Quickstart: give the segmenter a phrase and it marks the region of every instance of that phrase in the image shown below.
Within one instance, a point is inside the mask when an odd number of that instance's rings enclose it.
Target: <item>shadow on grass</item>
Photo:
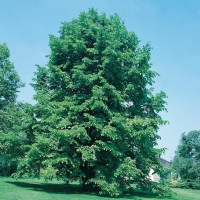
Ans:
[[[101,196],[97,193],[88,192],[84,192],[79,184],[67,184],[69,185],[63,184],[45,183],[29,183],[24,180],[22,181],[5,181],[5,183],[12,184],[18,187],[25,188],[28,190],[39,191],[48,193],[63,194],[81,194],[93,196],[104,197],[110,197],[106,195],[101,195]],[[136,189],[137,190],[129,191],[125,191],[121,196],[120,194],[120,198],[124,198],[128,199],[139,200],[138,198],[156,198],[156,195],[144,192]]]
[[[71,185],[62,184],[44,183],[28,183],[24,181],[25,182],[19,181],[6,181],[6,183],[12,184],[19,187],[25,188],[29,190],[40,191],[50,193],[71,194],[78,194],[76,193],[84,194],[84,192],[82,192],[80,185],[76,184],[69,184]]]

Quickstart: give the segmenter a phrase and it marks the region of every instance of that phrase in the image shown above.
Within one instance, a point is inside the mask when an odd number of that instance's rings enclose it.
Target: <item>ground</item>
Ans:
[[[22,179],[16,180],[12,178],[4,178],[0,177],[0,200],[89,200],[87,199],[96,200],[112,200],[113,198],[99,196],[95,194],[91,194],[83,193],[79,185],[75,184],[68,186],[65,185],[61,182],[55,181],[45,184],[43,180],[34,179]],[[177,193],[177,196],[175,196],[171,199],[178,200],[200,200],[200,190],[180,189],[174,188],[173,191]],[[129,195],[124,195],[116,200],[151,200],[156,198],[149,195],[142,193],[138,193],[133,194]],[[162,199],[165,200],[167,199]]]

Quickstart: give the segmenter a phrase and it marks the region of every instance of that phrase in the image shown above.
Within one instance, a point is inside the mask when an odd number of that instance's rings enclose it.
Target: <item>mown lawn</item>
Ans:
[[[82,191],[79,185],[75,184],[67,186],[61,182],[55,181],[49,183],[45,183],[41,180],[34,179],[22,179],[16,180],[12,178],[4,178],[0,177],[0,200],[84,200],[88,199],[97,200],[110,200],[114,198],[98,196],[100,195],[86,193],[82,192]],[[180,189],[173,189],[178,195],[170,199],[183,200],[200,200],[200,190]],[[156,198],[150,195],[142,193],[135,193],[130,195],[126,194],[121,197],[116,199],[123,200],[131,200],[129,199],[138,200],[151,200]]]

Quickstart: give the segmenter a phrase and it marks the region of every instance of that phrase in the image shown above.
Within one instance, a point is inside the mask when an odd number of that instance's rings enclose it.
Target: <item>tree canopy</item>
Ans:
[[[9,59],[10,55],[10,52],[6,44],[0,44],[0,118],[1,122],[0,127],[0,131],[7,132],[13,125],[16,118],[13,117],[12,112],[14,112],[13,107],[16,103],[17,93],[19,88],[20,88],[24,85],[21,81],[19,76],[17,72],[15,71],[14,66],[10,61]]]
[[[35,139],[20,166],[19,174],[24,173],[37,177],[44,176],[47,180],[55,177],[69,182],[75,180],[81,181],[84,189],[98,190],[102,194],[119,195],[124,187],[130,187],[129,181],[124,177],[131,177],[140,184],[146,184],[149,180],[148,175],[151,168],[157,171],[162,170],[157,158],[164,150],[155,148],[159,137],[157,133],[159,126],[165,124],[158,112],[165,110],[165,92],[154,94],[152,86],[154,79],[158,74],[151,70],[150,57],[151,46],[148,44],[140,47],[138,39],[134,32],[129,32],[118,15],[108,17],[103,13],[99,13],[91,8],[88,13],[84,12],[70,22],[64,22],[60,28],[58,37],[51,35],[49,43],[51,50],[47,67],[38,66],[38,70],[35,74],[33,86],[36,92],[34,97],[37,102],[34,109],[37,125],[35,125]]]
[[[21,81],[19,76],[15,69],[13,64],[9,61],[10,52],[6,44],[0,44],[0,122],[1,120],[0,127],[0,175],[9,175],[16,171],[17,164],[17,160],[22,153],[22,141],[20,136],[19,138],[19,133],[15,127],[17,126],[21,126],[20,112],[21,108],[21,104],[17,103],[16,99],[19,88],[20,88],[24,85]]]
[[[183,133],[181,136],[181,138],[179,144],[177,148],[173,162],[173,168],[177,176],[181,178],[183,180],[191,180],[195,181],[199,179],[200,175],[200,131],[195,131],[197,130],[193,131],[192,131],[187,134]]]
[[[15,71],[14,66],[9,60],[10,54],[10,52],[6,44],[2,44],[1,46],[0,44],[0,107],[1,109],[7,106],[11,103],[15,103],[16,101],[18,89],[22,87],[24,85],[21,81],[17,72]]]

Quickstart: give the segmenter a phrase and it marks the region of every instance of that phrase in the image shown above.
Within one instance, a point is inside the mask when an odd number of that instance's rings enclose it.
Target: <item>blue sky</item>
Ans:
[[[159,142],[158,147],[166,147],[168,149],[163,157],[168,160],[174,156],[174,152],[178,144],[181,133],[196,130],[200,130],[200,93],[199,91],[200,85],[200,1],[198,0],[132,0],[38,0],[0,0],[0,43],[6,43],[10,49],[12,61],[23,82],[26,82],[26,87],[22,89],[19,95],[19,101],[34,103],[32,99],[34,92],[29,83],[32,82],[33,74],[36,70],[35,64],[45,66],[48,60],[45,56],[51,53],[48,44],[49,38],[49,34],[57,35],[62,22],[67,21],[71,21],[72,18],[76,18],[81,11],[87,11],[91,6],[101,12],[105,12],[108,16],[117,13],[124,21],[129,31],[134,31],[141,41],[141,45],[150,42],[153,48],[151,61],[153,64],[152,69],[161,75],[155,79],[154,87],[156,92],[162,90],[167,94],[168,98],[167,113],[161,113],[162,117],[169,121],[169,125],[161,127],[158,133],[162,138]]]

